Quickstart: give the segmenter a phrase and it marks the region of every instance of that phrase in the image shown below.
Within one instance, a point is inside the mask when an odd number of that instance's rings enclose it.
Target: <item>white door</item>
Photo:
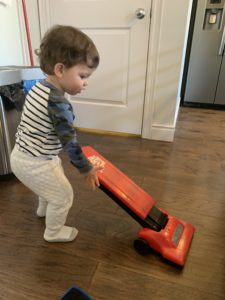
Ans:
[[[82,95],[70,97],[76,116],[76,127],[136,134],[141,134],[144,100],[148,44],[150,21],[150,16],[151,0],[39,0],[40,20],[42,36],[50,26],[57,24],[71,25],[79,28],[91,37],[95,43],[100,53],[100,64],[98,68],[89,80],[89,87]],[[141,7],[145,12],[145,18],[137,18],[136,11]]]

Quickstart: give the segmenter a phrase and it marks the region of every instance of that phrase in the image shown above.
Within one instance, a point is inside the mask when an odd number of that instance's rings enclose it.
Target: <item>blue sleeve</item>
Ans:
[[[84,155],[76,137],[76,133],[73,122],[75,118],[71,104],[63,97],[56,96],[58,97],[50,97],[49,100],[48,107],[49,115],[53,123],[55,131],[62,145],[64,150],[70,158],[72,164],[82,173],[88,173],[92,169],[92,165],[90,163]]]

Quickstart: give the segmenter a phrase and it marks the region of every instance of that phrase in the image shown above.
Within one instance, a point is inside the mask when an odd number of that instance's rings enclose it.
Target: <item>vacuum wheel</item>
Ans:
[[[142,239],[143,238],[139,238],[135,240],[134,239],[134,244],[133,244],[135,249],[139,254],[144,255],[148,255],[150,252],[150,248],[146,240]]]

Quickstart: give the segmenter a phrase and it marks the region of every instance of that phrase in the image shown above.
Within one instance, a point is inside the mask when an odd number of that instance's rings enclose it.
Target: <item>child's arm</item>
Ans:
[[[54,126],[55,131],[59,139],[62,144],[64,150],[70,158],[71,162],[79,171],[81,173],[85,175],[85,178],[89,186],[93,189],[95,189],[95,185],[99,185],[98,179],[95,171],[102,169],[100,166],[93,166],[87,159],[84,155],[80,146],[77,140],[76,134],[73,122],[75,118],[73,113],[71,104],[63,97],[53,97],[49,99],[49,103],[48,108],[49,114]]]

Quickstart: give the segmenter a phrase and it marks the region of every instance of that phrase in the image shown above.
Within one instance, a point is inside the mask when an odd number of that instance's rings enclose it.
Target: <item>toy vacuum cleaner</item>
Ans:
[[[87,146],[82,148],[85,155],[90,161],[94,163],[97,160],[104,165],[104,169],[98,172],[98,176],[100,184],[100,189],[120,206],[143,227],[138,233],[138,237],[134,242],[134,247],[138,253],[144,255],[148,253],[151,248],[161,254],[166,259],[183,267],[190,246],[195,229],[192,225],[174,217],[162,209],[160,209],[155,206],[157,200],[154,199],[117,168],[91,147]]]

